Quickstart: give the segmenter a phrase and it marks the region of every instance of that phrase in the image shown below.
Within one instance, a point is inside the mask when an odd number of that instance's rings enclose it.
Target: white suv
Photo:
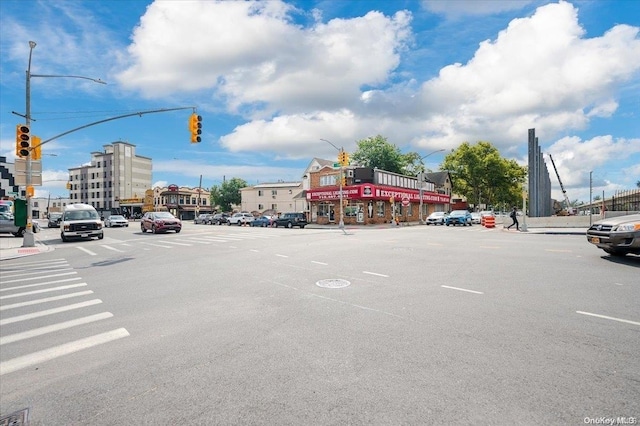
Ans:
[[[230,225],[234,224],[237,225],[241,225],[248,224],[254,220],[254,216],[250,213],[242,212],[244,213],[236,213],[229,217],[228,220],[227,224]]]
[[[62,218],[60,222],[61,234],[61,238],[63,242],[67,242],[71,238],[89,238],[96,237],[103,240],[103,224],[98,213],[93,206],[86,204],[79,203],[65,206]]]

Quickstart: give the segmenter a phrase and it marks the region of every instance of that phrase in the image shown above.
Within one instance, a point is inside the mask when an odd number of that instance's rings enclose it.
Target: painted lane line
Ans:
[[[481,246],[483,245],[479,246],[480,248],[485,249],[498,249],[501,247],[497,246]]]
[[[54,263],[65,262],[67,261],[64,259],[53,259],[51,260],[45,261],[23,262],[15,264],[12,264],[11,268],[5,269],[10,271],[23,270],[25,266],[26,267],[30,267],[33,265],[46,265]]]
[[[580,311],[576,311],[576,313],[589,316],[616,321],[640,326],[640,322],[637,322],[618,318],[602,315]]]
[[[56,277],[61,276],[65,276],[77,274],[77,272],[65,272],[67,273],[54,274],[48,275],[44,277],[33,277],[25,278],[3,281],[3,284],[18,282],[24,281],[28,281],[45,278]]]
[[[96,256],[98,254],[94,252],[83,247],[75,247],[78,249],[85,252],[86,253],[92,256]]]
[[[385,277],[389,277],[389,275],[382,274],[373,272],[366,271],[362,271],[362,273],[376,276]]]
[[[118,252],[124,253],[125,251],[117,249],[108,245],[100,245],[103,247],[110,250]]]
[[[251,252],[259,253],[261,251],[254,249],[250,249]]]
[[[93,294],[92,290],[78,292],[57,296],[23,302],[8,305],[0,306],[0,311],[28,306],[55,301],[76,297]]]
[[[326,265],[324,266],[328,265],[328,263],[316,261],[311,261],[311,263],[322,265]]]
[[[73,284],[62,286],[32,291],[12,294],[3,296],[0,296],[0,300],[2,300],[19,297],[44,293],[56,291],[65,290],[73,288],[82,287],[88,285],[85,283],[76,283],[78,284]]]
[[[165,244],[172,244],[180,246],[192,246],[192,244],[183,243],[171,241],[163,240],[161,240],[159,241]]]
[[[185,241],[189,241],[191,243],[201,244],[210,245],[211,243],[210,241],[194,238],[189,238],[189,239]]]
[[[19,357],[0,363],[0,376],[7,374],[41,363],[88,348],[113,341],[130,335],[125,328],[121,328],[108,332],[99,334],[86,338],[78,340],[23,356]]]
[[[89,301],[79,303],[46,310],[18,316],[14,317],[6,318],[0,320],[0,325],[4,325],[13,323],[32,319],[54,314],[82,308],[102,303],[101,299],[94,299]]]
[[[572,251],[573,250],[557,249],[546,249],[544,250],[548,252],[559,253],[571,253]]]
[[[35,337],[54,332],[66,329],[80,325],[84,325],[93,322],[113,317],[113,314],[109,312],[106,312],[97,314],[46,326],[30,330],[23,332],[5,336],[6,337],[0,337],[0,345],[7,344]]]
[[[141,244],[143,244],[156,247],[167,248],[174,248],[171,246],[169,246],[157,244],[144,242]]]
[[[30,275],[41,274],[53,271],[56,272],[67,270],[73,270],[68,264],[63,264],[65,265],[61,265],[43,268],[30,268],[30,272],[24,272],[24,270],[20,271],[16,271],[12,273],[3,272],[3,278],[12,278],[16,276],[25,276]],[[55,268],[55,270],[52,269]]]
[[[76,278],[72,278],[52,281],[45,282],[34,284],[25,285],[23,286],[11,287],[3,289],[0,289],[0,292],[4,291],[8,291],[28,288],[40,286],[51,284],[55,284],[60,283],[74,281],[82,279],[79,277],[74,277]]]
[[[276,254],[276,256],[286,258],[290,257],[289,256],[281,254]]]
[[[450,289],[467,292],[477,294],[483,294],[485,293],[477,291],[466,289],[460,288],[443,285],[440,286],[444,288]]]

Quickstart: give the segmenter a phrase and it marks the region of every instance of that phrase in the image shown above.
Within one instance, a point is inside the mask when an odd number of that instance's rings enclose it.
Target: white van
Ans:
[[[98,213],[93,206],[86,204],[79,203],[65,206],[60,224],[62,241],[65,242],[72,238],[89,238],[96,237],[103,240],[103,224]]]

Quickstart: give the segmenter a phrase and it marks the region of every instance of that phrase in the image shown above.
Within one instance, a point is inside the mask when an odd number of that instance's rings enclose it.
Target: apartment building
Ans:
[[[283,213],[288,212],[305,212],[307,204],[302,187],[302,182],[276,182],[274,183],[263,183],[241,189],[241,210],[251,212],[257,211],[262,212],[269,211],[274,213],[279,212]]]
[[[123,213],[133,213],[134,209],[141,209],[144,202],[145,191],[152,186],[152,162],[151,158],[136,155],[135,145],[120,140],[103,146],[103,151],[91,153],[91,160],[89,164],[69,169],[69,197],[72,203],[85,203],[91,205],[100,211],[111,211]]]

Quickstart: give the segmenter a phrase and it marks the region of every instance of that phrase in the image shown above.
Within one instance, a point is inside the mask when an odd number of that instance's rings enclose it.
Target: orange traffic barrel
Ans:
[[[484,226],[488,228],[494,228],[495,226],[495,217],[493,216],[486,216],[484,217],[483,218],[484,222]]]

